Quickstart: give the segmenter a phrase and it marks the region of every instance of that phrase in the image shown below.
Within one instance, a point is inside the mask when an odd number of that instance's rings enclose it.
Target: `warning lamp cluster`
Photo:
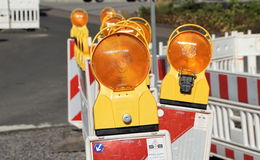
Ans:
[[[71,35],[76,41],[75,56],[79,65],[84,69],[86,58],[90,59],[90,65],[93,73],[100,86],[98,95],[93,108],[95,133],[99,136],[116,134],[153,131],[158,131],[158,124],[157,103],[147,86],[149,83],[149,75],[151,67],[151,60],[149,46],[151,39],[151,27],[147,21],[139,17],[134,17],[127,19],[110,7],[102,9],[100,16],[101,23],[100,30],[93,40],[90,46],[87,41],[89,31],[85,28],[88,20],[87,12],[81,9],[74,10],[71,15],[71,20],[73,27],[71,31]],[[168,40],[167,57],[170,67],[169,71],[161,83],[160,98],[160,103],[194,108],[205,109],[207,104],[209,89],[205,76],[205,70],[210,62],[212,55],[212,49],[211,38],[208,32],[200,26],[192,24],[188,24],[179,27],[173,31]]]
[[[150,69],[150,54],[148,49],[148,45],[151,39],[151,28],[148,22],[141,18],[137,17],[133,17],[129,19],[125,19],[121,14],[115,12],[114,8],[109,7],[102,9],[100,18],[101,22],[100,31],[93,40],[92,45],[97,44],[90,51],[92,68],[96,78],[101,84],[115,91],[122,91],[133,90],[144,81],[147,77],[149,73]]]

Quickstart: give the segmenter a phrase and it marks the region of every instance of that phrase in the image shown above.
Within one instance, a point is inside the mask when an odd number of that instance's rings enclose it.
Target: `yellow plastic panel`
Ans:
[[[139,112],[138,112],[140,115],[140,125],[158,124],[158,117],[157,108],[157,104],[154,98],[149,90],[146,90],[141,96],[139,102]]]
[[[151,39],[151,28],[148,22],[144,19],[140,17],[132,17],[127,20],[131,21],[136,22],[142,29],[144,33],[147,43],[150,43]]]
[[[179,81],[178,76],[178,72],[171,67],[170,72],[167,74],[162,82],[162,86],[160,96],[161,99],[173,100],[178,101],[193,103],[203,104],[207,104],[208,100],[209,91],[209,87],[207,81],[205,77],[205,72],[201,72],[201,73],[196,75],[197,77],[194,82],[194,86],[192,90],[191,94],[182,94],[180,91]]]
[[[115,127],[115,123],[112,104],[111,100],[107,97],[103,95],[99,95],[96,101],[96,103],[94,109],[94,121],[95,129],[106,128],[111,128]]]
[[[112,98],[113,102],[114,114],[116,127],[136,126],[140,125],[139,124],[139,115],[138,108],[139,110],[138,102],[139,98],[138,94],[134,91],[127,91],[125,92],[113,92],[113,96]],[[131,115],[132,118],[131,123],[127,124],[123,122],[122,118],[125,113],[126,115],[126,113]]]

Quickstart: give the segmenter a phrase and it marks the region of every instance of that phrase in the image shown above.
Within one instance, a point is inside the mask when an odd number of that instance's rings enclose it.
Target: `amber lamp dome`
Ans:
[[[195,31],[186,31],[178,34],[169,41],[168,46],[168,59],[171,65],[178,71],[191,72],[189,73],[197,74],[205,70],[209,63],[211,59],[212,54],[212,50],[211,45],[209,41],[206,37],[199,33]]]
[[[149,52],[145,44],[141,40],[134,36],[130,34],[124,33],[115,33],[106,37],[99,42],[95,48],[92,55],[91,61],[92,65],[92,69],[98,81],[105,86],[115,91],[124,91],[133,90],[144,81],[149,73],[150,67],[150,63]]]
[[[88,20],[88,15],[86,11],[82,9],[74,9],[76,10],[72,11],[71,16],[71,23],[76,26],[81,27],[87,24]]]
[[[117,13],[116,12],[112,7],[106,7],[101,11],[100,16],[101,23],[103,21],[106,16],[111,16]]]

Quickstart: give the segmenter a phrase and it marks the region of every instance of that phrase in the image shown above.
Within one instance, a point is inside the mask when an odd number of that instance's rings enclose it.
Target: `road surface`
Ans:
[[[67,75],[66,56],[67,52],[66,43],[71,26],[69,18],[70,11],[66,10],[61,10],[51,9],[41,14],[41,29],[31,32],[20,30],[2,30],[0,33],[0,112],[0,126],[26,124],[40,124],[45,123],[56,124],[67,123]],[[99,17],[94,15],[90,15],[88,27],[92,37],[99,31]],[[159,37],[159,40],[167,41],[167,38]]]

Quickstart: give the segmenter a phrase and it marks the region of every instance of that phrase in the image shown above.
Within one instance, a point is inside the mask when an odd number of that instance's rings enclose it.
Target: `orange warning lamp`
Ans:
[[[117,134],[151,131],[158,130],[157,104],[151,93],[147,87],[145,81],[150,69],[150,55],[146,44],[142,42],[139,38],[131,34],[123,32],[117,32],[109,35],[102,39],[92,51],[91,62],[92,71],[100,85],[100,90],[94,106],[94,117],[95,131],[98,136]],[[93,43],[96,42],[94,41],[98,35],[94,38]]]
[[[80,66],[82,70],[85,70],[85,59],[88,58],[89,58],[89,52],[88,37],[89,33],[88,29],[86,25],[88,21],[88,14],[84,9],[78,8],[76,9],[74,9],[71,14],[71,19],[72,27],[70,32],[70,36],[75,39],[75,46],[74,48],[76,61],[79,66]]]
[[[96,77],[99,81],[101,83],[108,88],[112,89],[114,91],[119,91],[134,90],[139,84],[143,82],[149,72],[150,66],[149,68],[150,63],[148,54],[147,49],[142,42],[138,40],[134,37],[127,34],[117,33],[103,39],[96,48],[92,57],[92,61],[93,69],[95,73]]]
[[[148,45],[148,43],[147,43],[145,38],[145,34],[140,25],[135,22],[126,20],[122,20],[124,21],[120,21],[115,24],[117,25],[112,26],[108,34],[110,34],[118,32],[123,32],[134,35],[135,36],[145,43],[146,44]]]
[[[148,44],[151,42],[151,28],[148,22],[144,19],[140,17],[132,17],[128,19],[129,21],[136,22],[142,29],[144,33],[146,40]]]
[[[88,15],[87,13],[84,9],[78,8],[74,10],[73,10],[71,14],[71,23],[76,26],[79,27],[81,27],[87,24],[88,20]]]
[[[127,20],[122,21],[118,22],[115,26],[112,26],[108,34],[116,33],[116,32],[120,33],[118,32],[123,32],[134,35],[134,36],[138,38],[148,46],[149,45],[146,40],[145,34],[141,26],[137,23],[133,21]],[[146,84],[149,88],[150,84],[150,80],[149,75],[148,73],[146,80]]]
[[[186,72],[190,73],[195,74],[199,73],[206,69],[211,59],[212,53],[211,45],[208,39],[207,40],[204,36],[197,32],[193,31],[187,31],[180,34],[178,35],[171,40],[168,46],[168,59],[170,63],[177,71],[182,70],[182,72]]]
[[[119,14],[116,14],[111,16],[106,16],[102,22],[101,27],[100,25],[100,30],[102,30],[103,30],[103,36],[104,34],[106,37],[106,34],[107,36],[110,29],[109,27],[113,26],[118,22],[124,20],[125,20],[123,16]],[[105,30],[102,29],[107,28],[106,30]]]
[[[116,14],[116,10],[115,12],[114,8],[110,7],[107,7],[103,8],[100,14],[100,19],[102,23],[104,19],[106,16],[111,16]]]
[[[161,92],[160,97],[160,102],[166,104],[177,105],[202,109],[206,109],[207,101],[208,101],[209,87],[207,81],[205,77],[205,70],[210,62],[212,55],[212,49],[211,38],[209,34],[205,29],[200,26],[192,24],[188,24],[179,27],[172,33],[168,41],[167,57],[170,64],[170,70],[165,77],[162,82]]]

